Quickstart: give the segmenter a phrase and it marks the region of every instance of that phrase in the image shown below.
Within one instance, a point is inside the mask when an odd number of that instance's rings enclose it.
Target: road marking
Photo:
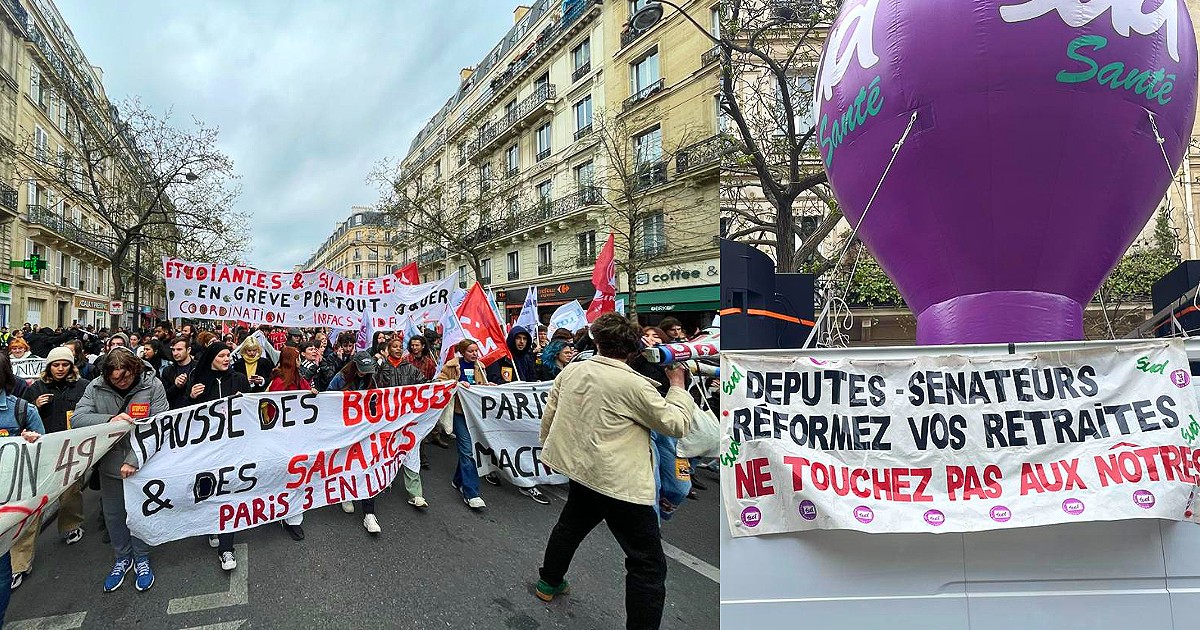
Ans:
[[[179,614],[247,604],[248,600],[248,549],[246,544],[238,544],[233,547],[238,567],[230,573],[230,585],[228,591],[171,599],[168,605],[168,614]],[[205,626],[209,628],[223,628],[223,626]]]
[[[86,611],[82,612],[10,622],[4,627],[10,630],[73,630],[81,627],[87,615]]]
[[[719,584],[720,580],[720,569],[672,545],[664,540],[662,544],[665,555],[677,561],[686,567]],[[541,487],[545,492],[565,502],[568,498],[556,489],[546,486]]]
[[[188,628],[180,629],[183,630],[239,630],[248,620],[244,619],[242,620],[238,620]]]

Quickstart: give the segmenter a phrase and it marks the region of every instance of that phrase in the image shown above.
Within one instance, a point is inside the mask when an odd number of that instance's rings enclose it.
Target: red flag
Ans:
[[[476,282],[468,292],[466,297],[456,312],[466,337],[478,342],[481,352],[480,363],[487,365],[504,356],[511,356],[507,346],[503,329],[481,286]]]
[[[601,314],[615,310],[616,287],[614,235],[610,233],[609,237],[600,252],[595,265],[592,276],[592,283],[596,290],[595,295],[587,311],[587,319],[589,323],[593,321]]]
[[[393,274],[396,277],[405,285],[415,285],[420,284],[417,262],[414,261],[403,267],[395,270]]]

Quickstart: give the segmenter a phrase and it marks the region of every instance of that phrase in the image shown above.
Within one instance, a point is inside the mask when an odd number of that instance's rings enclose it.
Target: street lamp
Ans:
[[[141,251],[143,236],[140,229],[136,235],[135,246],[135,251],[133,299],[133,317],[132,328],[136,330],[140,329],[141,319],[140,289],[141,287]],[[173,181],[170,183],[185,183],[190,184],[199,180],[201,177],[189,169],[188,171],[177,173],[183,176],[184,181],[180,182]]]

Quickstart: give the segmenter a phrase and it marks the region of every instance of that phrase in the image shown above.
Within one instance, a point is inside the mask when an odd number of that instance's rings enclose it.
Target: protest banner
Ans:
[[[1192,502],[1200,470],[1197,403],[1181,340],[1109,348],[991,356],[919,356],[902,360],[818,360],[800,355],[772,356],[735,352],[723,356],[722,486],[726,516],[734,537],[814,529],[850,529],[867,532],[960,532],[1077,522],[1141,518],[1194,519]]]
[[[479,361],[484,365],[488,365],[504,356],[510,356],[502,323],[496,316],[494,309],[494,302],[489,303],[480,285],[476,282],[468,291],[467,297],[457,310],[458,318],[465,336],[478,342],[480,353]]]
[[[0,554],[8,551],[26,527],[36,527],[37,518],[69,487],[76,482],[115,444],[127,434],[132,425],[124,422],[103,424],[42,435],[35,443],[27,443],[22,437],[0,436],[0,533]]]
[[[125,480],[125,497],[131,532],[152,545],[192,536],[239,531],[327,505],[372,497],[388,486],[452,400],[455,382],[439,382],[404,387],[316,394],[300,391],[242,395],[166,412],[134,427],[131,439],[141,469]]]
[[[11,363],[14,375],[27,381],[32,381],[40,377],[45,367],[45,359],[41,358],[25,358],[21,359],[12,359]]]
[[[401,329],[408,316],[421,323],[438,321],[449,306],[450,297],[458,282],[456,272],[439,281],[411,286],[395,275],[361,279],[348,279],[327,270],[292,272],[262,271],[247,267],[209,263],[198,263],[163,257],[164,277],[167,286],[168,316],[195,319],[236,319],[255,324],[303,327],[327,327],[341,329],[359,329],[364,313],[371,316],[373,329],[387,331]]]
[[[547,398],[553,382],[541,382],[460,388],[457,392],[473,443],[472,451],[481,476],[497,470],[515,486],[526,487],[543,484],[565,484],[569,480],[541,462],[540,425]]]
[[[589,322],[585,311],[577,300],[573,300],[558,307],[552,315],[547,329],[551,335],[560,328],[568,330],[572,335],[579,330],[588,326]]]

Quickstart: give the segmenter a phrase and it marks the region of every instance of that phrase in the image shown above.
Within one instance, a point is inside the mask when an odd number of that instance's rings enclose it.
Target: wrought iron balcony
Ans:
[[[736,148],[734,141],[728,136],[724,134],[717,134],[683,148],[676,153],[676,173],[683,173],[718,165],[723,157],[733,152]]]
[[[596,256],[594,253],[590,254],[590,255],[586,253],[578,255],[575,261],[575,266],[581,268],[594,267]]]
[[[445,145],[445,141],[444,137],[440,137],[436,140],[427,146],[418,153],[416,158],[410,164],[410,168],[415,170],[421,168],[426,165],[430,158],[441,151]]]
[[[700,63],[701,68],[705,67],[721,58],[721,46],[715,46],[703,53],[702,52]]]
[[[620,38],[621,48],[624,48],[637,39],[647,31],[630,27],[621,33]]]
[[[508,179],[513,178],[519,175],[520,170],[518,166],[511,166],[505,169],[505,178]]]
[[[592,133],[593,127],[591,123],[577,130],[574,134],[574,140],[578,141]]]
[[[552,84],[540,84],[533,93],[508,111],[503,117],[496,121],[486,123],[481,126],[474,140],[469,143],[466,152],[468,157],[473,158],[481,152],[492,147],[497,143],[515,136],[529,123],[544,114],[552,111],[552,104],[556,97],[556,87]]]
[[[546,262],[548,263],[539,263],[538,268],[538,275],[548,275],[553,273],[554,267],[553,263]]]
[[[634,175],[634,180],[630,185],[631,192],[640,192],[665,183],[667,182],[666,163],[660,159],[659,161],[646,163],[639,165]]]
[[[662,90],[665,85],[665,80],[662,78],[644,87],[637,92],[626,99],[623,103],[623,110],[628,110],[638,103],[643,101]]]
[[[591,71],[591,64],[589,60],[574,70],[572,74],[572,83],[577,82]]]
[[[114,249],[110,244],[106,243],[97,235],[85,230],[73,222],[64,219],[42,205],[29,205],[28,210],[28,221],[31,226],[45,228],[53,235],[61,239],[66,243],[71,243],[88,249],[110,260],[114,253]]]
[[[510,281],[518,280],[520,276],[519,271],[509,271],[506,278]]]
[[[541,161],[548,158],[551,154],[551,149],[552,148],[548,147],[543,150],[538,152],[535,157],[537,162]]]
[[[437,261],[444,260],[446,257],[447,253],[445,249],[438,246],[437,248],[419,253],[417,261],[419,266],[427,265]]]
[[[18,204],[18,191],[14,188],[4,183],[0,183],[0,206],[16,212]]]
[[[491,284],[492,280],[491,276],[489,275],[485,275],[487,276],[482,276],[479,280],[480,284],[485,285]]]
[[[668,249],[665,240],[655,243],[647,244],[643,243],[641,247],[637,249],[641,259],[649,259],[665,255]]]

